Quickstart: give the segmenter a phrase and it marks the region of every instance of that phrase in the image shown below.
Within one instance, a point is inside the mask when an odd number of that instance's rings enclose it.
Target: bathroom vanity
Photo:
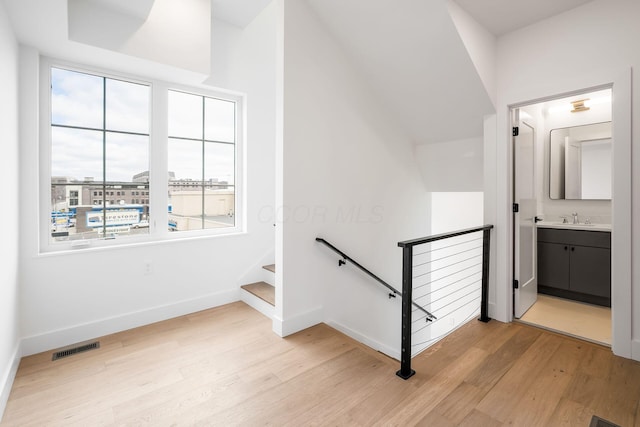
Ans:
[[[604,306],[611,307],[611,238],[610,227],[595,224],[579,226],[574,226],[570,224],[548,224],[540,223],[537,228],[538,282],[538,292],[556,296]]]

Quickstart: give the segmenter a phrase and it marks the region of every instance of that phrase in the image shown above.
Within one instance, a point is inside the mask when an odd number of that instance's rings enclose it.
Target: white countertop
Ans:
[[[611,224],[594,224],[596,223],[588,224],[581,223],[579,224],[566,223],[551,221],[541,221],[537,223],[537,228],[548,228],[565,229],[569,229],[589,231],[600,231],[611,232]]]

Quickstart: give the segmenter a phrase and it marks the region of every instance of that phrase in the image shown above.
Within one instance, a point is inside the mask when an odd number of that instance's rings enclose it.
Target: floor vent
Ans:
[[[621,427],[611,422],[598,417],[594,415],[589,426],[590,427]]]
[[[63,350],[53,353],[52,361],[70,356],[79,353],[84,352],[95,349],[99,349],[100,345],[98,341],[90,343],[81,345],[76,347]]]

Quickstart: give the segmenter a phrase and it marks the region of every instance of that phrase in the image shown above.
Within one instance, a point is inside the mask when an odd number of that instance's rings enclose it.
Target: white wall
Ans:
[[[18,182],[18,149],[19,145],[17,112],[18,108],[18,47],[5,11],[4,5],[0,2],[0,92],[3,96],[0,100],[0,126],[3,136],[0,143],[1,154],[0,159],[0,182],[4,183],[3,188],[3,202],[7,208],[4,214],[5,225],[0,242],[0,253],[2,253],[2,262],[0,270],[0,420],[8,397],[19,358],[19,334],[18,253],[19,242],[18,237],[18,226],[21,222],[18,210],[19,193],[17,187],[10,184]]]
[[[464,191],[457,192],[436,192],[430,193],[431,203],[431,234],[438,234],[485,225],[483,224],[483,208],[484,204],[482,192]]]
[[[21,198],[20,209],[23,226],[20,251],[22,300],[21,322],[25,355],[236,300],[240,297],[238,280],[273,248],[274,240],[273,225],[262,216],[262,207],[274,205],[274,122],[273,105],[275,98],[275,31],[269,21],[274,16],[264,15],[231,39],[240,41],[228,50],[232,78],[217,82],[230,89],[247,91],[246,203],[247,234],[135,245],[108,249],[93,249],[64,253],[38,254],[37,233],[38,156],[37,119],[38,51],[34,48],[24,48],[22,54],[20,95],[24,103],[20,112],[21,145],[20,162],[20,193],[33,196]],[[86,64],[100,63],[101,50],[83,48]],[[152,265],[152,274],[145,275],[143,265],[148,260]],[[200,84],[199,80],[185,81],[182,75],[180,83]]]
[[[471,191],[483,191],[483,137],[416,145],[414,151],[415,156],[427,191],[444,192]]]
[[[305,3],[295,0],[284,0],[283,67],[284,90],[283,129],[283,190],[281,212],[282,248],[277,250],[277,259],[282,259],[283,311],[275,329],[285,335],[323,320],[376,348],[395,356],[399,353],[400,320],[400,300],[388,300],[385,289],[350,265],[338,267],[338,256],[314,240],[317,236],[325,238],[397,288],[401,288],[401,251],[397,246],[398,241],[429,234],[429,201],[413,158],[411,144],[363,80],[335,40],[331,38]]]
[[[640,358],[640,257],[640,228],[631,225],[631,218],[640,218],[640,186],[630,184],[637,182],[640,169],[640,152],[630,150],[631,124],[635,130],[640,122],[640,111],[633,110],[632,123],[628,122],[631,98],[636,105],[640,100],[640,91],[636,86],[630,94],[630,67],[640,67],[640,54],[634,42],[640,38],[640,28],[637,24],[637,18],[640,14],[640,3],[634,0],[598,0],[501,37],[498,41],[498,84],[497,145],[487,148],[487,152],[495,154],[495,159],[487,160],[486,166],[496,165],[496,183],[487,185],[487,193],[496,198],[496,204],[487,206],[487,217],[497,219],[497,284],[495,297],[497,310],[493,315],[500,320],[511,319],[510,286],[511,241],[509,231],[511,227],[510,200],[510,163],[508,106],[614,83],[614,136],[618,149],[614,156],[614,192],[613,212],[614,328],[614,352],[629,357]],[[638,132],[634,130],[633,145],[638,145]],[[567,31],[567,28],[582,28],[577,32]],[[631,335],[633,311],[633,341]]]
[[[455,2],[451,0],[447,0],[447,7],[450,15],[474,65],[480,78],[482,79],[485,89],[495,108],[496,102],[496,72],[495,68],[496,52],[496,37],[481,25]]]

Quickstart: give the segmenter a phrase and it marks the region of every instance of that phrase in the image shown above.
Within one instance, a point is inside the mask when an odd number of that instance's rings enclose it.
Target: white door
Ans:
[[[518,206],[518,212],[514,214],[514,278],[517,282],[517,286],[514,290],[514,316],[519,319],[537,300],[537,249],[535,220],[537,207],[535,180],[536,152],[533,126],[520,119],[520,113],[516,108],[514,122],[518,128],[517,136],[513,136],[514,170],[514,201]]]

